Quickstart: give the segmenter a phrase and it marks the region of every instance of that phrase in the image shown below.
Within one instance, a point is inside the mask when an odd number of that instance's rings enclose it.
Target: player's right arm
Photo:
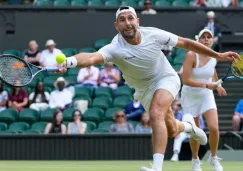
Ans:
[[[192,70],[195,65],[196,58],[196,54],[194,52],[190,51],[189,51],[186,56],[183,66],[182,80],[183,84],[191,87],[199,87],[213,89],[217,88],[217,85],[215,85],[211,83],[207,83],[196,81],[192,79],[191,79],[190,75],[191,77]]]

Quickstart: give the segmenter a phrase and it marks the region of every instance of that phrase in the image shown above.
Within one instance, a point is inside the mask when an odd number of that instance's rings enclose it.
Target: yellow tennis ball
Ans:
[[[66,56],[64,54],[60,53],[61,54],[57,54],[56,57],[56,62],[59,64],[61,64],[65,62],[66,60]]]

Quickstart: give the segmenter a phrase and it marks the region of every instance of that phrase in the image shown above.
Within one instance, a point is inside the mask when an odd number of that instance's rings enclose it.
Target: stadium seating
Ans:
[[[65,76],[65,80],[71,85],[75,85],[77,82],[77,76]]]
[[[49,0],[38,0],[35,5],[39,7],[41,7],[52,6],[53,4],[53,2]]]
[[[105,1],[105,6],[110,7],[116,7],[120,6],[120,2],[116,0],[109,0]]]
[[[87,48],[82,48],[78,51],[81,52],[88,52],[93,53],[91,52],[96,52],[96,49],[95,49],[91,47],[85,47]]]
[[[92,107],[94,107],[101,108],[105,110],[111,107],[112,105],[112,99],[107,97],[98,97],[94,99],[93,102]]]
[[[134,6],[138,6],[137,1],[135,0],[123,0],[121,4],[121,5]]]
[[[30,127],[28,123],[24,122],[17,122],[13,123],[9,125],[9,129],[7,130],[11,131],[15,131],[19,133],[23,131],[27,131],[26,130],[30,128],[28,127]]]
[[[17,121],[18,119],[19,114],[16,110],[9,108],[1,112],[0,113],[0,122],[4,122],[8,124],[10,124]]]
[[[56,6],[62,7],[63,6],[69,6],[70,4],[69,0],[54,0],[53,5]]]
[[[29,129],[29,130],[22,131],[21,134],[29,134],[27,135],[32,134],[42,134],[42,132],[41,131],[33,130]]]
[[[32,124],[38,121],[39,119],[39,113],[35,110],[27,108],[27,109],[22,110],[20,113],[19,117],[19,121],[26,122],[30,124]]]
[[[95,122],[89,121],[84,121],[87,125],[86,132],[89,132],[95,129],[96,129],[97,126]]]
[[[19,50],[13,49],[8,49],[10,50],[5,50],[4,49],[3,54],[9,54],[17,56],[21,55],[20,54]]]
[[[111,121],[102,121],[104,122],[100,122],[98,126],[99,129],[110,129],[110,126],[115,122]]]
[[[63,111],[63,120],[66,121],[73,121],[72,112],[73,114],[74,108],[71,107],[66,109]]]
[[[131,101],[132,101],[132,98],[131,97],[123,96],[118,96],[120,97],[116,97],[113,102],[113,107],[116,107],[125,108],[126,105]]]
[[[49,108],[44,111],[41,111],[40,116],[40,121],[45,121],[50,122],[53,116],[53,113],[56,112],[56,109],[51,109]]]
[[[87,1],[85,0],[72,0],[71,2],[71,6],[86,6],[87,5]]]
[[[73,69],[68,69],[67,74],[70,76],[76,76],[77,77],[80,70],[80,68],[71,68]]]
[[[48,122],[37,122],[33,124],[32,125],[30,130],[33,131],[37,131],[43,133],[44,133],[45,128]]]
[[[25,54],[28,50],[26,49],[20,52],[20,57],[24,58]]]
[[[76,87],[75,90],[75,97],[85,97],[92,98],[93,94],[93,88],[89,87]]]
[[[53,83],[57,80],[58,77],[60,77],[60,75],[56,75],[54,76],[55,75],[51,76],[44,77],[43,81],[45,85],[52,87],[53,87]]]
[[[98,50],[104,46],[110,43],[112,41],[105,39],[98,39],[100,40],[96,40],[94,46],[95,49]]]
[[[97,124],[101,121],[104,115],[104,113],[102,109],[96,108],[90,108],[86,111],[85,111],[83,116],[85,121],[92,121],[96,123]]]
[[[0,131],[4,131],[7,130],[7,126],[8,127],[6,123],[0,122]]]
[[[105,133],[109,133],[111,131],[109,129],[99,128],[93,130],[89,133],[103,133],[101,134]]]
[[[173,0],[172,6],[177,6],[184,7],[188,7],[189,5],[189,3],[187,1],[183,0],[175,0],[174,2]]]
[[[130,88],[126,85],[122,85],[124,86],[119,86],[116,91],[116,97],[121,96],[128,96],[132,98],[133,96],[134,90]]]
[[[74,55],[77,54],[77,50],[73,48],[64,48],[66,49],[62,49],[63,54],[65,54],[65,56],[69,57]]]
[[[156,7],[172,6],[170,5],[172,5],[170,1],[164,0],[157,0],[159,1],[155,1],[155,3],[154,3]]]
[[[92,99],[90,97],[84,96],[77,96],[79,97],[74,97],[73,100],[74,104],[76,102],[74,101],[81,100],[87,100],[88,102],[88,107],[91,107],[92,105]]]
[[[111,98],[113,97],[113,89],[109,87],[100,87],[96,89],[95,92],[95,97],[103,97],[101,96]]]
[[[99,7],[104,6],[104,4],[102,0],[89,0],[88,2],[88,6]]]

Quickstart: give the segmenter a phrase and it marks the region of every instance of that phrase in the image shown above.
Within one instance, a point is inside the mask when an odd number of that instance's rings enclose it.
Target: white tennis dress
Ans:
[[[211,109],[217,109],[213,92],[212,90],[206,88],[196,87],[192,87],[185,85],[183,85],[181,95],[181,101],[182,107],[185,113],[190,113],[193,117],[197,117],[202,114]],[[201,82],[208,83],[212,82],[212,80],[214,73],[215,67],[217,63],[217,61],[215,58],[211,58],[205,66],[199,67],[199,62],[200,62],[198,53],[197,55],[196,53],[196,67],[192,69],[191,75],[191,79]]]
[[[180,89],[180,80],[177,74],[170,64],[165,56],[161,51],[161,50],[164,45],[168,45],[173,47],[177,45],[178,40],[178,36],[168,32],[156,28],[150,27],[139,27],[138,31],[141,35],[141,40],[140,44],[136,45],[132,45],[127,42],[120,33],[116,35],[110,44],[105,46],[98,51],[103,57],[105,62],[112,62],[117,65],[122,72],[125,80],[129,87],[134,87],[135,91],[134,98],[142,103],[146,111],[149,112],[150,105],[153,97],[154,92],[159,89],[164,89],[169,91],[175,99]]]

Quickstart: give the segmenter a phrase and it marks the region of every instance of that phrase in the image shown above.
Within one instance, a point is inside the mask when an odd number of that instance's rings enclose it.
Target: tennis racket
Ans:
[[[240,54],[240,59],[242,60],[237,59],[236,62],[232,62],[227,72],[224,77],[217,81],[216,84],[218,85],[222,84],[225,80],[236,80],[238,79],[243,80],[243,54]],[[229,76],[230,72],[233,75]]]
[[[23,59],[16,56],[7,54],[2,54],[4,55],[0,55],[0,79],[5,83],[8,85],[15,87],[22,87],[29,84],[33,79],[35,76],[41,72],[53,72],[58,71],[58,67],[39,67],[25,61]]]

